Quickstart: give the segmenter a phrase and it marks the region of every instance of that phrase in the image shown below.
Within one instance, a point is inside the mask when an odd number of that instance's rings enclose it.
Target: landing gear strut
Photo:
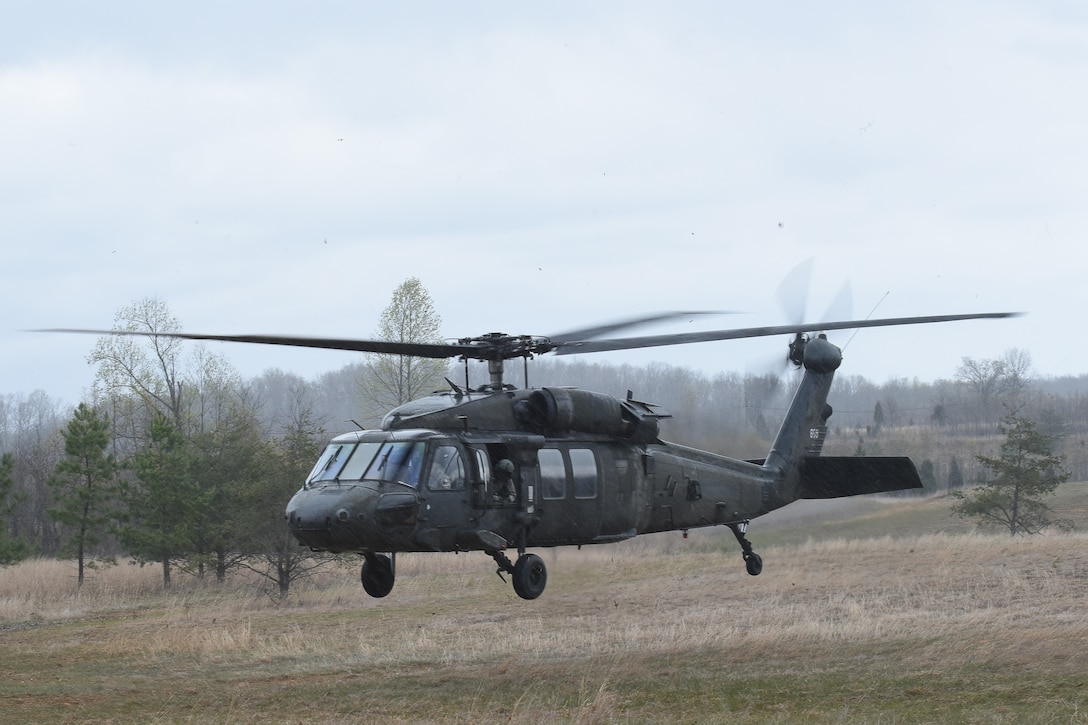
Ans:
[[[515,593],[520,597],[527,600],[535,599],[543,593],[547,580],[547,572],[543,560],[535,554],[520,553],[516,563],[512,562],[502,551],[496,550],[489,552],[499,566],[497,573],[502,579],[504,571],[512,576],[512,582]]]
[[[742,556],[745,562],[747,572],[752,576],[756,576],[760,574],[762,570],[762,560],[760,556],[754,552],[751,542],[746,538],[746,533],[748,521],[728,525],[734,534],[742,548]]]
[[[395,568],[393,556],[382,554],[366,553],[361,569],[361,581],[364,589],[371,597],[380,598],[387,596],[391,591],[395,582]]]

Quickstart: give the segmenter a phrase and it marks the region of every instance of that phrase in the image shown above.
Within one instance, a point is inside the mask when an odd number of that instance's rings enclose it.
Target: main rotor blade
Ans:
[[[1022,313],[983,313],[800,324],[598,340],[570,339],[570,335],[590,336],[647,322],[705,313],[677,312],[655,315],[569,333],[558,338],[514,338],[502,335],[464,340],[455,344],[439,343],[408,343],[374,340],[265,335],[223,335],[194,333],[62,328],[41,329],[35,331],[124,336],[154,336],[180,339],[248,343],[401,355],[440,359],[463,356],[467,359],[494,360],[554,352],[558,355],[577,354],[759,337],[844,329],[852,329],[979,319],[992,319],[1014,317]]]
[[[437,359],[454,357],[479,351],[479,346],[455,344],[402,343],[386,341],[263,335],[224,335],[189,333],[177,333],[107,330],[54,328],[35,331],[44,332],[77,333],[125,336],[153,336],[192,340],[199,340],[250,343],[363,352],[395,354]]]
[[[584,341],[624,329],[651,323],[696,316],[730,314],[735,313],[723,311],[677,311],[621,320],[611,323],[583,329],[570,331],[554,335],[550,335],[546,338],[555,344],[562,344],[568,341]]]
[[[832,330],[919,324],[979,319],[998,319],[1018,316],[1023,313],[985,313],[862,320],[774,326],[674,334],[589,341],[570,341],[558,344],[554,352],[558,355],[577,354],[683,344],[814,332]]]

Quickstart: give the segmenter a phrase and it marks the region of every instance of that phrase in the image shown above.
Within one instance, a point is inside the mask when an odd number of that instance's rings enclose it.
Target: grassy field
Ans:
[[[351,559],[279,602],[239,579],[223,588],[182,579],[171,593],[161,592],[157,569],[125,566],[92,573],[82,591],[76,591],[72,564],[38,560],[0,571],[0,722],[124,722],[641,723],[646,722],[1043,723],[1088,722],[1088,533],[1021,538],[980,534],[948,515],[948,501],[884,502],[858,499],[829,506],[808,503],[753,524],[750,535],[766,562],[763,575],[749,578],[729,532],[712,531],[643,538],[613,546],[541,552],[549,567],[549,588],[539,600],[523,602],[495,575],[491,560],[482,554],[400,557],[397,588],[383,601],[365,597]],[[1088,488],[1070,485],[1054,504],[1088,532]]]

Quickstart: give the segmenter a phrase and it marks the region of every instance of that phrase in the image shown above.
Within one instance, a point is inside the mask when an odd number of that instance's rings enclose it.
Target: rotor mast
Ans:
[[[520,357],[527,360],[537,354],[550,351],[556,346],[547,338],[539,337],[510,335],[499,332],[493,332],[479,337],[459,339],[456,344],[461,348],[461,358],[466,362],[471,359],[487,362],[489,378],[488,388],[493,391],[500,391],[504,389],[505,360]]]
[[[503,386],[504,364],[504,359],[500,357],[498,358],[492,358],[488,360],[488,369],[490,380],[490,385],[491,389],[497,391],[502,390]]]

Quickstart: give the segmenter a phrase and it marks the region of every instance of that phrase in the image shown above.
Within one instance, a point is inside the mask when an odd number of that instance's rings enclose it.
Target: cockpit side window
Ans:
[[[465,485],[465,468],[464,461],[458,448],[451,445],[441,445],[436,447],[427,481],[428,488],[435,490],[463,490]]]

